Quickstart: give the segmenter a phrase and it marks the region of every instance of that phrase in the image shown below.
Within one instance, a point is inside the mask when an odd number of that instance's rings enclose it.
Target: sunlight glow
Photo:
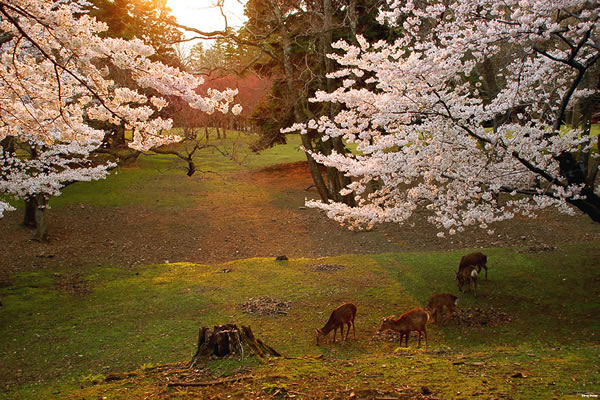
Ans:
[[[227,23],[229,27],[238,28],[244,23],[246,19],[244,13],[245,0],[168,0],[167,4],[172,10],[172,14],[180,24],[192,27],[207,32],[225,29],[225,21],[216,3],[224,3],[223,9],[227,17]]]

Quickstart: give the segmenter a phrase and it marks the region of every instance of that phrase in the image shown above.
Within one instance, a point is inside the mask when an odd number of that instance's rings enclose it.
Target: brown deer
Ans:
[[[444,308],[448,310],[449,313],[454,313],[456,307],[458,302],[458,298],[454,295],[449,293],[440,293],[432,295],[429,301],[427,308],[430,312],[433,319],[438,324],[438,317],[443,315]]]
[[[476,297],[476,291],[478,275],[477,267],[470,265],[460,270],[456,273],[456,277],[458,288],[460,292],[464,292],[463,288],[466,284],[473,293],[474,297]]]
[[[385,330],[392,330],[400,333],[400,344],[402,344],[403,337],[405,337],[405,347],[408,347],[408,338],[411,331],[418,331],[418,346],[420,346],[422,332],[425,336],[426,348],[427,346],[427,337],[426,326],[430,319],[430,314],[424,309],[419,307],[411,310],[400,316],[398,319],[394,316],[384,318],[378,332],[381,332]]]
[[[459,265],[459,273],[463,269],[469,266],[474,266],[477,268],[477,272],[480,273],[482,269],[485,269],[485,276],[487,280],[488,269],[487,264],[487,256],[480,252],[475,252],[466,255],[461,258]]]
[[[335,309],[331,314],[329,319],[323,328],[315,330],[316,334],[316,344],[320,345],[321,341],[333,330],[333,343],[335,343],[336,332],[339,327],[341,332],[342,340],[346,340],[350,330],[350,326],[352,326],[354,338],[355,338],[355,329],[354,322],[357,310],[357,307],[352,303],[348,302],[343,304]],[[344,325],[348,326],[346,337],[344,339]]]

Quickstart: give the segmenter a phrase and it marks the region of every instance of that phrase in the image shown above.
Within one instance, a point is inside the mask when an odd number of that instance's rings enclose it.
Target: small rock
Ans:
[[[288,259],[288,257],[284,255],[281,255],[276,257],[276,261],[287,261]]]
[[[432,393],[432,391],[426,386],[422,386],[421,388],[421,392],[422,394],[428,396],[426,395],[431,395]]]

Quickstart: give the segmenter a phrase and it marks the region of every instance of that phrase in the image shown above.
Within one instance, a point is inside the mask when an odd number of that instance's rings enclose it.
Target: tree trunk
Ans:
[[[586,199],[572,200],[567,200],[567,202],[577,208],[589,217],[595,222],[600,223],[600,197],[593,192],[594,190],[586,189],[582,191],[582,195],[586,196]]]
[[[35,202],[34,214],[36,233],[34,239],[41,242],[47,242],[48,240],[47,220],[46,213],[47,200],[43,194],[38,194],[34,196]]]
[[[556,158],[559,163],[560,171],[561,176],[565,177],[568,183],[572,185],[584,185],[581,195],[586,197],[583,199],[567,199],[568,203],[574,206],[591,218],[594,222],[600,222],[600,197],[594,193],[594,185],[590,186],[586,185],[587,173],[587,166],[583,166],[576,160],[574,155],[569,153],[564,153]]]
[[[125,131],[125,127],[123,123],[116,128],[116,129],[112,137],[111,146],[111,148],[121,148],[126,147]]]
[[[321,174],[321,171],[319,165],[312,156],[309,152],[305,152],[308,162],[309,170],[313,179],[313,181],[321,199],[323,202],[328,203],[329,199],[328,191],[324,180]],[[308,134],[302,134],[301,137],[302,143],[305,149],[313,151],[313,147],[310,139]]]
[[[486,58],[483,62],[481,66],[484,86],[486,93],[486,104],[488,104],[497,96],[499,92],[499,88],[496,79],[496,69],[494,64],[490,58]],[[493,124],[493,128],[495,132],[498,128],[498,127],[501,122],[501,116],[498,115],[494,117]]]
[[[23,222],[23,225],[29,228],[35,228],[36,226],[35,215],[36,204],[35,206],[35,200],[27,196],[24,200],[25,206],[25,210]]]
[[[255,337],[250,327],[242,326],[240,330],[235,324],[227,324],[213,327],[212,331],[206,327],[200,327],[199,332],[197,350],[187,368],[192,368],[197,364],[199,357],[216,357],[220,358],[231,355],[238,354],[242,360],[245,353],[253,354],[262,359],[270,357],[281,357],[281,354],[274,349]],[[243,348],[246,347],[246,352]]]
[[[592,156],[589,147],[581,145],[579,156],[579,164],[580,164],[585,176],[586,187],[593,189],[598,172],[599,161],[597,157]],[[600,144],[600,139],[598,136],[593,139],[592,140],[591,133],[593,113],[597,105],[600,100],[600,96],[594,95],[589,98],[579,103],[581,111],[581,121],[582,137],[589,137],[591,142],[595,139]]]
[[[347,13],[349,22],[351,39],[351,44],[358,45],[358,41],[356,37],[357,33],[358,15],[356,8],[357,4],[357,0],[350,0],[349,2],[348,9]]]
[[[333,52],[331,45],[333,41],[333,7],[332,0],[323,0],[323,24],[321,28],[320,40],[322,50],[320,54],[323,71],[324,76],[334,71],[334,62],[326,55]],[[330,199],[350,205],[354,205],[354,197],[351,195],[341,196],[340,191],[345,187],[351,183],[349,178],[336,168],[332,167],[327,167],[328,189]],[[323,143],[324,154],[329,155],[334,151],[343,154],[345,151],[343,142],[340,137],[333,137]],[[332,103],[328,103],[329,116],[332,120],[340,109],[339,105]],[[326,79],[326,88],[327,92],[332,93],[335,89],[335,83],[333,79]],[[348,12],[355,13],[355,3]],[[350,20],[356,22],[353,15],[349,15]],[[355,33],[356,26],[353,27]]]
[[[294,75],[291,63],[292,49],[289,34],[283,22],[280,10],[276,8],[273,10],[280,24],[280,31],[282,43],[283,59],[283,64],[286,83],[291,98],[294,99],[293,110],[296,122],[304,122],[306,119],[303,115],[300,102],[302,98],[296,89],[294,83]],[[329,198],[327,188],[321,174],[319,166],[312,156],[308,151],[314,151],[309,134],[300,134],[303,146],[307,150],[306,154],[312,178],[316,188],[323,202],[329,202]]]

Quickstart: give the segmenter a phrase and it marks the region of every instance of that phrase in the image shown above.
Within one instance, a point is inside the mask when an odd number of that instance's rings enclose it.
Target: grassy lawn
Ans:
[[[171,155],[151,154],[140,156],[133,164],[117,168],[104,180],[89,182],[79,182],[64,188],[61,196],[51,198],[50,206],[54,208],[82,204],[113,207],[147,204],[155,205],[156,198],[161,197],[161,206],[190,206],[203,193],[195,186],[186,184],[184,168],[184,163]],[[248,150],[248,144],[255,140],[255,136],[237,132],[229,132],[227,139],[211,140],[210,144],[215,146],[221,151],[231,155],[235,160],[223,156],[215,147],[209,147],[198,152],[195,161],[198,171],[191,179],[198,180],[218,177],[222,180],[226,179],[228,174],[251,169],[264,167],[278,163],[285,163],[306,160],[304,153],[300,148],[300,136],[288,134],[287,145],[274,147],[258,154]],[[13,201],[5,196],[3,199],[19,209],[23,207],[22,201]],[[176,148],[183,149],[182,145],[175,144]]]
[[[272,258],[253,258],[212,265],[184,263],[130,266],[98,265],[79,270],[46,268],[17,274],[0,287],[0,399],[185,399],[208,398],[369,398],[392,399],[422,398],[428,390],[438,399],[580,399],[585,394],[600,396],[600,246],[592,241],[534,253],[518,248],[487,248],[489,280],[480,279],[477,299],[470,294],[460,294],[459,307],[468,322],[472,313],[493,316],[481,323],[470,324],[456,320],[443,325],[430,324],[428,348],[417,348],[414,335],[405,349],[392,336],[375,333],[383,317],[425,305],[434,292],[457,292],[453,274],[464,250],[346,255],[316,259],[296,258],[279,262]],[[192,186],[173,176],[182,174],[173,156],[142,156],[131,166],[119,168],[105,180],[68,186],[62,196],[52,199],[51,206],[57,209],[85,204],[97,207],[145,206],[187,208],[209,191],[234,190],[228,183],[232,174],[280,163],[304,160],[298,136],[290,136],[288,145],[275,147],[258,155],[238,149],[244,165],[223,159],[220,153],[207,149],[198,159],[198,168],[219,177]],[[158,365],[179,365],[178,380],[187,374],[183,365],[195,352],[199,327],[231,322],[251,326],[255,335],[288,357],[262,363],[253,358],[206,361],[201,367],[204,374],[214,380],[234,376],[251,377],[231,384],[194,388],[168,387]],[[357,304],[356,340],[316,347],[313,329],[323,326],[332,310],[347,300]],[[260,316],[244,313],[239,305],[263,295],[290,302],[288,315]],[[259,194],[277,204],[286,202],[286,194],[270,191]],[[105,382],[107,375],[133,371],[127,379]],[[238,136],[231,135],[220,146],[231,149]],[[317,264],[335,265],[343,268],[319,272]],[[199,173],[190,179],[201,180],[207,177]],[[252,138],[242,135],[238,140],[245,143]]]
[[[597,261],[600,249],[590,244],[543,254],[524,254],[490,248],[490,280],[482,280],[477,300],[469,294],[460,295],[460,307],[503,310],[511,319],[488,326],[467,326],[452,322],[440,327],[430,323],[428,350],[417,349],[414,336],[407,350],[375,333],[382,318],[424,304],[434,291],[456,292],[452,271],[460,254],[455,252],[342,256],[318,260],[294,259],[284,263],[262,258],[241,260],[222,265],[169,264],[144,266],[129,270],[101,267],[80,279],[81,292],[71,293],[60,288],[66,275],[47,271],[19,275],[12,286],[0,289],[4,306],[1,312],[0,345],[3,361],[0,365],[0,380],[8,385],[7,399],[69,398],[79,392],[86,399],[107,392],[110,398],[129,398],[119,394],[127,383],[95,385],[111,371],[143,370],[152,365],[190,360],[194,351],[198,327],[232,322],[251,326],[257,336],[287,356],[324,355],[322,359],[277,360],[266,366],[250,359],[241,364],[236,359],[208,364],[214,375],[227,375],[241,367],[255,368],[257,374],[275,374],[286,378],[278,384],[299,385],[302,393],[310,388],[306,381],[327,381],[317,392],[327,397],[350,386],[353,390],[390,389],[401,383],[418,387],[425,385],[441,398],[578,398],[580,393],[599,393],[600,313]],[[315,347],[313,331],[324,324],[331,310],[346,300],[357,303],[357,340]],[[287,316],[257,316],[243,313],[239,306],[247,300],[265,295],[292,302]],[[344,269],[328,272],[314,271],[313,263],[342,265]],[[154,386],[151,379],[136,383],[148,391]],[[179,398],[174,389],[168,398]],[[251,385],[248,391],[265,389]],[[377,376],[375,380],[365,380],[364,376]],[[219,272],[225,268],[233,270],[227,274]]]

